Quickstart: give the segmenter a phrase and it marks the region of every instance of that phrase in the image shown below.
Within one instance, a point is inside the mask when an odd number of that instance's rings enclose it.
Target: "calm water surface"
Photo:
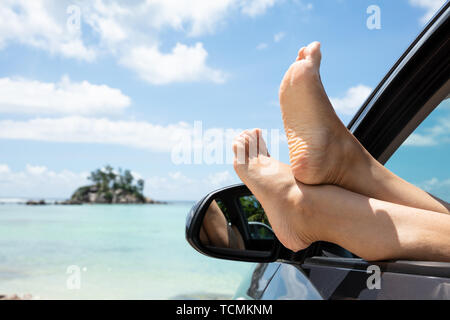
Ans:
[[[226,261],[209,258],[198,253],[186,243],[184,236],[185,219],[191,205],[187,204],[153,205],[134,205],[28,206],[17,204],[2,204],[0,208],[0,294],[29,293],[42,299],[54,298],[59,299],[165,299],[191,297],[231,297],[234,293],[243,277],[254,268],[253,264]],[[73,264],[81,269],[81,289],[68,289],[66,284],[69,276],[66,269]]]

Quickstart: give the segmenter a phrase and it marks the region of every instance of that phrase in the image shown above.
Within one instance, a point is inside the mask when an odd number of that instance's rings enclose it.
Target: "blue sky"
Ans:
[[[195,200],[214,188],[239,182],[229,162],[208,164],[203,158],[200,164],[178,164],[173,162],[173,149],[180,146],[180,137],[191,137],[195,121],[201,121],[203,135],[216,137],[226,130],[236,132],[240,129],[259,127],[270,131],[280,130],[280,160],[287,161],[287,147],[284,141],[277,95],[278,86],[285,71],[295,58],[299,48],[315,40],[321,41],[323,53],[322,80],[340,118],[346,123],[371,91],[423,28],[425,23],[445,1],[439,0],[308,0],[214,0],[90,1],[40,1],[3,1],[0,5],[0,197],[68,197],[77,186],[87,183],[85,178],[88,172],[106,164],[129,169],[146,181],[145,194],[158,199]],[[381,11],[381,29],[370,30],[365,23],[370,15],[366,11],[370,5],[378,5]],[[226,152],[226,143],[221,149]]]

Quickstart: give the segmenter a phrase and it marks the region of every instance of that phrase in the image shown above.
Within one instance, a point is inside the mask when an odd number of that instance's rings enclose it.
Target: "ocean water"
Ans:
[[[254,268],[254,264],[220,260],[204,256],[194,250],[185,240],[185,220],[191,204],[147,205],[136,205],[28,206],[21,204],[2,204],[0,208],[0,294],[31,294],[34,298],[49,299],[163,299],[221,297],[231,298],[244,277]],[[69,285],[74,274],[67,271],[70,265],[79,271],[79,289]]]

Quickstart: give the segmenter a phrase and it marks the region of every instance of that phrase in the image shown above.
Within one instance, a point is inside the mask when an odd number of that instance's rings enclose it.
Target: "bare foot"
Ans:
[[[305,184],[332,184],[345,185],[345,177],[351,164],[352,156],[363,153],[362,148],[357,141],[345,127],[336,115],[323,87],[319,72],[321,60],[320,43],[314,42],[300,50],[296,61],[290,66],[281,83],[279,96],[283,120],[288,141],[292,173],[296,179]]]
[[[308,232],[309,218],[309,214],[307,208],[307,200],[303,195],[301,188],[301,184],[297,182],[293,176],[289,165],[281,163],[268,155],[266,145],[262,137],[260,129],[245,130],[241,135],[236,138],[233,145],[233,149],[235,154],[234,168],[241,180],[245,183],[262,205],[267,215],[273,229],[280,242],[286,247],[295,252],[299,251],[308,247],[316,239]],[[238,155],[243,155],[245,161],[241,161],[242,157]],[[253,149],[252,146],[258,146]]]

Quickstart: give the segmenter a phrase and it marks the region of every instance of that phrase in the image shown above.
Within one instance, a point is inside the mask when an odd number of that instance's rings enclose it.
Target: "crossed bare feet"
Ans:
[[[368,159],[369,155],[337,117],[322,85],[319,72],[321,60],[320,44],[315,42],[301,49],[296,60],[287,71],[282,81],[279,94],[282,116],[288,141],[291,166],[279,162],[268,155],[267,148],[259,129],[247,130],[235,139],[234,145],[235,159],[235,170],[240,178],[250,189],[263,206],[278,238],[288,248],[297,251],[305,248],[318,239],[308,231],[308,223],[311,218],[311,206],[304,194],[307,185],[330,184],[345,186],[352,191],[352,179],[349,175],[355,168],[355,163],[364,163],[364,158]]]
[[[337,116],[327,96],[321,81],[319,72],[321,60],[320,43],[314,42],[300,50],[296,60],[287,71],[281,83],[279,94],[281,109],[289,148],[290,166],[270,157],[260,129],[247,130],[235,139],[233,146],[235,154],[234,168],[238,175],[261,203],[278,238],[284,246],[294,251],[298,251],[307,247],[313,242],[323,240],[324,222],[318,223],[320,215],[313,213],[322,200],[312,200],[319,187],[311,185],[336,185],[354,193],[345,195],[352,198],[356,194],[397,204],[442,213],[450,213],[449,204],[435,198],[393,174],[372,157],[342,123]]]

